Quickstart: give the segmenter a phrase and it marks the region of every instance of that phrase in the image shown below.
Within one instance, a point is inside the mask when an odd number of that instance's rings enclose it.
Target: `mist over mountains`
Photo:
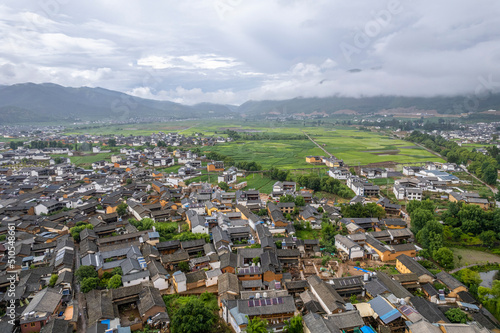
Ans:
[[[26,83],[0,87],[0,123],[65,122],[88,120],[124,120],[136,118],[161,118],[165,120],[172,119],[206,118],[235,116],[255,117],[296,115],[300,116],[315,115],[383,113],[391,110],[395,113],[414,112],[446,114],[458,114],[466,112],[478,112],[500,108],[500,94],[493,94],[481,99],[466,96],[418,97],[382,96],[357,98],[347,97],[309,98],[299,98],[277,101],[268,100],[260,101],[248,101],[239,106],[205,103],[190,106],[172,102],[139,98],[116,91],[99,88],[82,87],[78,88],[66,87],[50,83],[39,84]]]

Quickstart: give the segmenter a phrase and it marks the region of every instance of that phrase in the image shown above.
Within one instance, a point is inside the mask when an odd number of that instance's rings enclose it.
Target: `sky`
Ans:
[[[276,100],[303,97],[399,95],[404,96],[426,96],[472,94],[483,95],[500,91],[500,2],[496,0],[463,1],[441,0],[338,1],[334,0],[160,0],[35,0],[0,1],[0,86],[27,82],[42,83],[49,82],[72,87],[101,87],[131,94],[139,97],[193,104],[204,102],[238,105],[248,100]]]

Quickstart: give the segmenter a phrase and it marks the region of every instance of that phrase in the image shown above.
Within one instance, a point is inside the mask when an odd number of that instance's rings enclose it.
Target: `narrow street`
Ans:
[[[86,319],[87,321],[86,310],[86,302],[84,294],[80,290],[80,285],[76,279],[76,275],[74,275],[73,280],[74,292],[77,296],[78,308],[77,307],[78,312],[77,332],[86,332],[87,328],[87,324]],[[79,246],[75,244],[75,273],[80,266]]]

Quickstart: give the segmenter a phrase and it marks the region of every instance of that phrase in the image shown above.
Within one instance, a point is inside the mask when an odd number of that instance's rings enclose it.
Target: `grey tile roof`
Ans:
[[[441,312],[436,304],[430,302],[425,299],[420,297],[415,296],[411,297],[410,301],[414,308],[427,320],[432,323],[436,323],[442,321],[446,323],[450,323],[449,322],[445,315]]]
[[[429,275],[430,277],[434,277],[434,275],[415,260],[408,256],[404,254],[400,254],[396,259],[398,260],[407,268],[413,273],[417,274],[419,277],[425,275]]]
[[[227,292],[232,292],[238,294],[239,294],[240,288],[240,282],[238,278],[235,274],[229,273],[224,273],[218,277],[218,290],[219,294],[221,294]]]
[[[354,327],[359,327],[364,326],[364,322],[358,310],[354,311],[349,311],[341,313],[334,314],[328,315],[327,319],[332,321],[338,328],[342,330],[356,328]]]
[[[165,304],[158,289],[150,286],[147,286],[142,289],[139,295],[138,309],[141,316],[143,316],[146,312],[155,307],[160,307],[166,311]]]
[[[221,255],[220,258],[221,265],[220,266],[221,268],[230,267],[236,268],[238,263],[238,255],[234,253],[230,252]]]
[[[138,271],[140,272],[124,275],[122,277],[122,282],[129,282],[138,279],[142,279],[150,276],[150,274],[149,270],[146,270],[142,271]]]
[[[330,321],[325,319],[321,316],[315,313],[311,312],[306,315],[302,317],[305,325],[310,333],[339,333],[341,332],[338,327],[335,327],[335,324]]]
[[[435,277],[451,290],[453,290],[457,288],[462,287],[466,288],[466,286],[455,278],[446,272],[444,271],[440,271]]]
[[[378,279],[372,279],[372,280],[368,282],[365,284],[365,288],[368,294],[369,294],[373,297],[380,295],[389,291],[389,289]]]
[[[321,298],[322,302],[326,305],[329,311],[334,312],[339,308],[343,309],[343,304],[345,303],[343,299],[336,291],[332,286],[327,284],[323,281],[317,276],[313,275],[308,277],[307,279],[312,289],[314,289],[316,295]]]
[[[206,239],[199,239],[195,240],[185,241],[181,242],[181,247],[184,249],[200,246],[202,246],[206,243],[205,240]]]
[[[188,283],[192,283],[204,280],[206,279],[205,271],[203,270],[202,270],[194,272],[186,273],[186,282]]]
[[[377,276],[381,281],[389,290],[392,294],[393,293],[396,297],[401,298],[411,297],[412,295],[407,289],[402,286],[399,282],[394,280],[385,273],[383,272],[379,272],[378,271]]]
[[[69,321],[63,320],[65,319],[59,319],[55,318],[50,320],[42,327],[40,333],[69,333],[73,332],[73,328],[71,327],[70,326]]]
[[[153,260],[149,262],[147,266],[150,273],[150,276],[153,277],[157,275],[161,275],[164,276],[168,274],[168,273],[163,266],[162,264],[155,260]]]
[[[141,270],[141,268],[139,262],[135,259],[131,258],[127,258],[121,262],[120,266],[122,269],[124,275],[129,274],[131,271],[136,270]]]
[[[65,271],[60,274],[59,275],[55,285],[59,285],[63,283],[67,283],[72,284],[73,280],[73,273],[70,271]]]
[[[52,288],[46,288],[36,294],[28,305],[23,311],[23,315],[32,312],[46,312],[52,314],[55,310],[62,298],[62,294],[58,293]]]

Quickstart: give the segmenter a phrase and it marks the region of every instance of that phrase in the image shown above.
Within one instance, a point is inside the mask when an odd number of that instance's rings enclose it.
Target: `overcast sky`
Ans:
[[[98,0],[17,0],[0,2],[0,84],[51,82],[67,86],[97,86],[129,93],[141,97],[168,100],[189,104],[204,102],[239,104],[247,100],[278,99],[301,97],[393,95],[424,96],[486,93],[500,89],[500,2],[496,0],[465,1],[439,0],[408,1],[284,0]]]

